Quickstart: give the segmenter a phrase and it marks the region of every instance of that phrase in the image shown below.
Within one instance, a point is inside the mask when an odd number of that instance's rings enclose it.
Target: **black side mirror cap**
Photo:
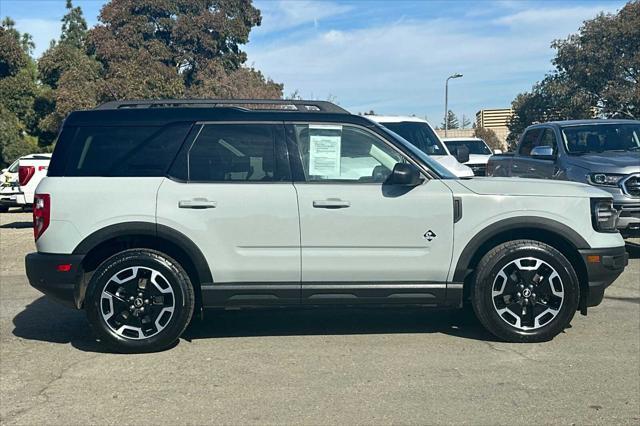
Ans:
[[[455,156],[456,158],[459,163],[465,163],[469,161],[469,150],[466,146],[462,145],[463,146],[459,146],[456,150]]]
[[[423,180],[420,172],[418,168],[412,164],[406,163],[397,163],[394,167],[392,172],[387,179],[386,184],[394,185],[411,186],[416,186],[420,184]]]

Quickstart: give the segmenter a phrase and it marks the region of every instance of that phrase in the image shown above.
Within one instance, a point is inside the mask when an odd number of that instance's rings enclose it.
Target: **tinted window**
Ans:
[[[486,145],[483,141],[477,140],[457,140],[455,141],[446,141],[444,142],[451,153],[454,155],[458,148],[465,146],[464,147],[468,148],[470,154],[487,155],[492,155],[491,151]]]
[[[403,158],[395,151],[375,136],[364,130],[356,127],[343,125],[295,125],[294,129],[306,181],[324,181],[328,180],[370,182],[381,183],[385,181],[397,163],[403,162]]]
[[[54,172],[58,173],[59,167],[55,163],[61,161],[61,156],[66,157],[66,176],[128,176],[133,177],[156,176],[163,176],[165,172],[181,145],[191,125],[187,123],[162,127],[126,126],[84,127],[76,128],[72,143],[67,142],[72,138],[60,138],[58,144],[65,143],[71,146],[57,146],[54,155]]]
[[[557,144],[555,134],[553,130],[549,128],[546,128],[543,133],[539,141],[536,145],[537,146],[549,146],[553,148],[553,151],[555,155],[557,152]]]
[[[193,181],[212,182],[239,181],[274,181],[283,179],[276,172],[276,139],[277,131],[283,126],[256,124],[239,125],[219,124],[204,125],[188,154],[189,179]]]
[[[402,137],[414,145],[420,150],[428,155],[447,155],[447,153],[436,135],[428,124],[420,122],[400,122],[394,123],[390,122],[382,123],[381,124]]]
[[[538,128],[526,131],[520,144],[519,154],[525,156],[529,156],[531,151],[536,145],[538,139],[542,130]]]
[[[604,122],[601,124],[572,126],[563,128],[562,133],[567,151],[571,153],[602,152],[607,151],[636,151],[640,150],[640,124],[607,124]]]

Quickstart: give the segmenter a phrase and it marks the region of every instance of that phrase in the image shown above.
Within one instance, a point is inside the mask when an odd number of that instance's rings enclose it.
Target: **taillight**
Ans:
[[[35,167],[33,166],[19,166],[18,175],[19,173],[19,182],[20,186],[25,186],[30,181],[33,176],[35,172]]]
[[[50,224],[50,211],[51,203],[49,194],[35,194],[33,208],[33,217],[34,237],[36,241],[43,234]]]

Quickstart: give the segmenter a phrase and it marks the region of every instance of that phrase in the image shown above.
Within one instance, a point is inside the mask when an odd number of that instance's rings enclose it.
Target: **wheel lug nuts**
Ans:
[[[131,295],[129,298],[130,301],[133,301],[134,299],[133,295],[132,297]]]
[[[131,305],[130,307],[130,311],[131,309],[132,311],[135,309],[134,305]]]
[[[138,292],[138,297],[142,297],[143,295],[144,294],[140,292],[139,294]]]
[[[517,294],[517,297],[521,297],[521,293],[519,291]]]
[[[145,304],[149,304],[150,303],[149,299],[145,299],[144,302]]]
[[[139,310],[141,311],[139,312],[144,312],[145,308],[143,307],[142,306]]]

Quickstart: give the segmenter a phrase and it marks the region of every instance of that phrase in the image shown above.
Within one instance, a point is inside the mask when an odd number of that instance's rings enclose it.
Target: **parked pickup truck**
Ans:
[[[552,122],[533,125],[527,128],[520,139],[516,152],[512,154],[495,155],[490,158],[487,167],[487,175],[499,177],[518,177],[568,180],[590,184],[610,192],[614,199],[614,206],[619,212],[618,228],[624,236],[634,236],[640,234],[640,121],[632,120],[577,120]]]

